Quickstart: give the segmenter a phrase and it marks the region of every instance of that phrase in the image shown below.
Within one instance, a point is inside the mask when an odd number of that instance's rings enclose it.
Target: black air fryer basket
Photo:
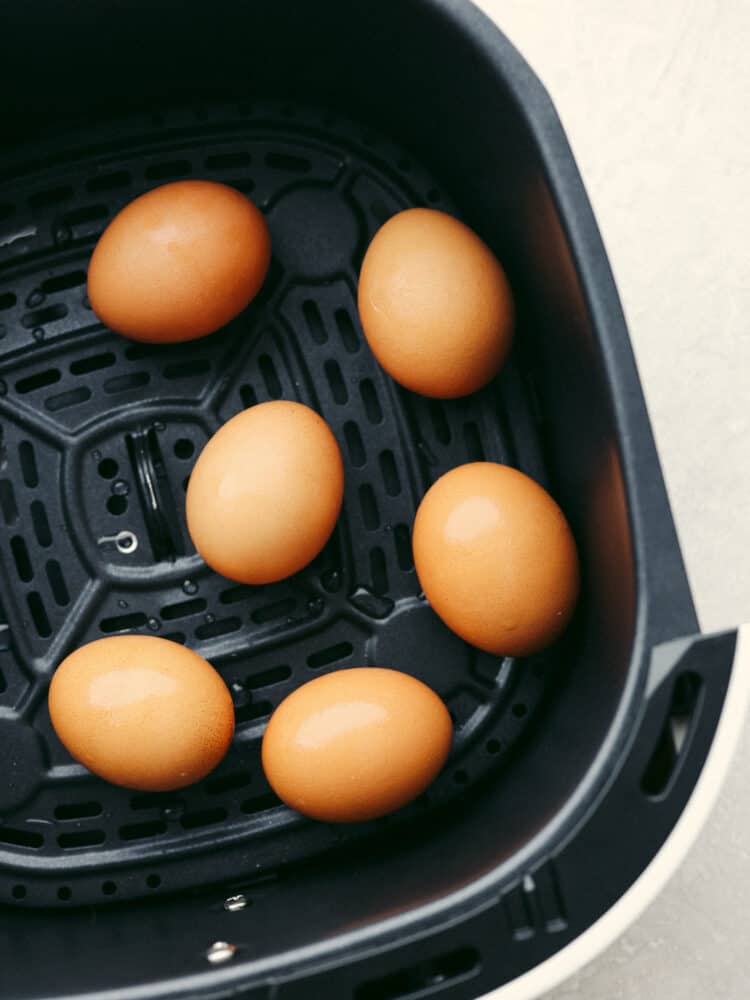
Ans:
[[[648,868],[688,803],[712,745],[732,672],[736,634],[700,637],[616,291],[590,209],[559,123],[540,84],[500,33],[469,4],[455,0],[380,2],[57,2],[28,0],[5,8],[0,39],[0,435],[0,749],[0,993],[9,998],[93,997],[393,1000],[438,996],[467,999],[512,982],[589,930]],[[548,487],[571,519],[582,559],[583,595],[575,622],[562,644],[526,661],[499,660],[470,648],[444,628],[421,597],[409,544],[415,506],[431,482],[454,465],[481,458],[516,465]],[[492,386],[464,400],[437,403],[402,391],[380,370],[364,343],[356,309],[357,274],[366,244],[384,219],[413,204],[456,212],[489,241],[508,270],[520,310],[515,356]],[[445,771],[425,796],[392,818],[351,828],[312,823],[277,801],[259,767],[259,743],[268,714],[295,686],[323,673],[366,663],[411,671],[443,695],[455,720],[455,744]],[[267,215],[275,252],[260,298],[228,328],[206,339],[166,348],[133,343],[101,327],[86,298],[86,267],[96,239],[119,208],[148,188],[182,177],[220,179],[249,194]],[[138,794],[106,785],[72,762],[52,733],[45,694],[55,665],[75,647],[100,636],[133,631],[164,636],[196,649],[218,667],[235,697],[238,731],[227,760],[202,783],[171,795]],[[337,435],[347,466],[344,514],[334,537],[314,565],[290,580],[264,588],[236,586],[206,569],[185,533],[184,488],[195,458],[212,431],[244,407],[272,398],[299,399],[320,411]]]

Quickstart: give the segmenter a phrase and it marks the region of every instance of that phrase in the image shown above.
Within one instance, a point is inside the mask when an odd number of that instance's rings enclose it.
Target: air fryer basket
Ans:
[[[686,805],[711,745],[731,673],[735,635],[700,638],[619,305],[596,228],[559,125],[541,87],[503,37],[467,3],[172,3],[163,2],[107,8],[30,2],[8,12],[0,47],[3,145],[0,163],[0,597],[0,738],[7,773],[0,785],[0,983],[6,996],[222,996],[383,1000],[433,994],[472,998],[542,962],[594,923],[645,869]],[[548,486],[571,518],[582,556],[584,593],[575,624],[559,646],[528,661],[498,660],[469,648],[441,626],[419,593],[408,533],[420,495],[448,467],[482,458],[515,464]],[[402,392],[381,372],[364,344],[356,313],[356,276],[366,244],[382,221],[403,207],[425,204],[454,211],[484,235],[507,266],[519,303],[519,336],[513,359],[493,385],[469,399],[440,403]],[[449,765],[427,795],[393,818],[349,828],[307,822],[274,799],[259,766],[259,741],[267,715],[290,690],[319,673],[367,662],[411,671],[445,696],[457,728]],[[259,299],[224,331],[204,340],[165,349],[124,341],[99,325],[85,297],[86,263],[98,234],[121,205],[152,186],[184,176],[223,180],[247,192],[266,213],[275,249],[269,278]],[[239,728],[230,756],[204,783],[172,795],[138,795],[106,785],[72,763],[52,733],[45,702],[49,677],[61,658],[84,641],[124,631],[150,631],[197,648],[220,669],[234,696]],[[206,437],[238,410],[268,398],[300,399],[320,411],[336,433],[348,464],[344,516],[329,546],[306,572],[269,588],[238,587],[206,570],[186,536],[183,506],[185,480]]]

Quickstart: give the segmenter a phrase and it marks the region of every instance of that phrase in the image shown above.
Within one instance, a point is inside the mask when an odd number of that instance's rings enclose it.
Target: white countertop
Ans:
[[[496,20],[546,84],[568,134],[601,229],[622,298],[702,629],[710,632],[750,620],[750,172],[750,0],[479,0],[479,5]],[[750,987],[750,726],[712,819],[684,866],[640,921],[606,953],[548,998],[557,1000],[748,1000]]]

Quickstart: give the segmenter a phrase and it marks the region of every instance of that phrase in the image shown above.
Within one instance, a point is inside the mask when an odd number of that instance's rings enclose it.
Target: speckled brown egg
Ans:
[[[511,347],[514,323],[513,297],[506,275],[492,251],[473,231],[454,217],[434,209],[414,208],[396,214],[380,228],[367,249],[361,269],[358,293],[358,307],[363,330],[371,350],[384,369],[402,386],[426,396],[442,398],[462,397],[481,388],[498,373]]]
[[[96,640],[72,652],[57,668],[49,689],[49,712],[56,734],[73,757],[94,773],[116,785],[146,791],[162,791],[180,788],[196,782],[214,769],[227,753],[234,732],[234,709],[230,694],[219,674],[203,657],[179,644],[153,636],[125,635]]]
[[[325,421],[309,407],[295,402],[275,401],[257,405],[233,417],[209,440],[200,455],[189,480],[186,498],[187,525],[194,545],[207,564],[226,577],[247,584],[271,583],[289,576],[306,566],[322,549],[334,529],[343,501],[344,475],[341,455],[336,439]]]
[[[418,508],[413,533],[414,562],[422,588],[432,607],[449,628],[473,645],[492,654],[522,656],[539,651],[554,641],[566,628],[575,607],[579,585],[579,570],[576,544],[563,512],[548,493],[530,477],[508,466],[484,462],[464,465],[447,472],[429,489]]]
[[[431,689],[411,676],[394,670],[371,667],[341,670],[316,678],[294,691],[278,706],[267,726],[262,745],[262,761],[266,776],[277,795],[292,808],[315,819],[337,823],[356,822],[373,819],[397,810],[421,794],[440,772],[448,755],[452,737],[452,723],[446,706]]]
[[[170,183],[145,193],[124,207],[106,228],[93,251],[88,273],[88,296],[95,314],[111,329],[135,340],[157,343],[186,341],[210,334],[229,322],[251,302],[263,283],[270,261],[270,238],[265,219],[257,207],[238,190],[223,184],[198,179]]]

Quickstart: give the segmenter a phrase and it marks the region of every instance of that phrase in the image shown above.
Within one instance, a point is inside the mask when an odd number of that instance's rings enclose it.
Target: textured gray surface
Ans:
[[[750,2],[743,0],[480,0],[479,4],[503,27],[547,85],[568,133],[600,225],[623,300],[702,628],[709,632],[750,620],[750,421],[750,254],[746,245],[750,224],[750,67]],[[750,993],[750,773],[750,725],[712,819],[688,859],[662,895],[630,931],[597,960],[549,996],[549,1000],[639,1000],[648,994],[663,1000],[746,1000]]]

